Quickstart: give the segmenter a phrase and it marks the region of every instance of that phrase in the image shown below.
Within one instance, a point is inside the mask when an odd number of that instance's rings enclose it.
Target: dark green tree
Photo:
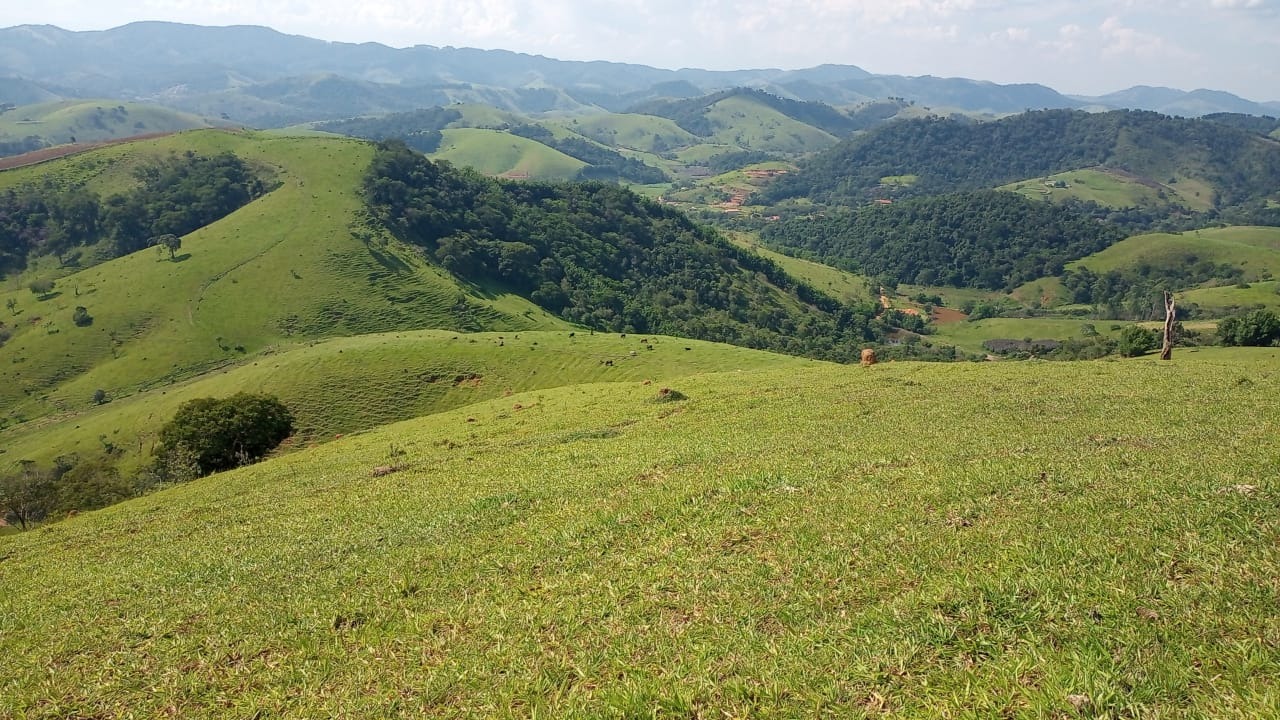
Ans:
[[[227,398],[201,398],[182,403],[170,422],[160,430],[162,464],[167,456],[190,453],[200,476],[251,463],[264,456],[293,432],[293,416],[289,409],[275,396],[239,393]]]
[[[7,520],[24,530],[43,520],[55,506],[57,497],[53,474],[36,466],[34,462],[24,461],[20,470],[14,473],[0,477],[0,512]]]
[[[1280,317],[1270,310],[1260,309],[1243,316],[1228,318],[1219,323],[1218,332],[1223,344],[1231,346],[1268,346],[1280,339]]]

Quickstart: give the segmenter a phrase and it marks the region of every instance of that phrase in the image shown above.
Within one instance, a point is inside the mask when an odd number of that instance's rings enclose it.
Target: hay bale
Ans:
[[[861,356],[861,366],[870,366],[877,363],[877,357],[875,352],[872,348],[862,349]]]

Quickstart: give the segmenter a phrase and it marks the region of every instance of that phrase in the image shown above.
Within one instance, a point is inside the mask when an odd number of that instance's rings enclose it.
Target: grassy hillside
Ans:
[[[1276,408],[1278,351],[1188,353],[1185,360],[1051,364],[882,365],[869,369],[823,366],[690,377],[673,386],[689,399],[658,404],[656,387],[632,382],[536,391],[405,423],[173,489],[0,542],[0,703],[16,716],[159,716],[178,706],[183,717],[801,717],[924,716],[1265,717],[1280,709],[1272,646],[1280,625],[1274,578],[1279,576]],[[403,471],[371,478],[372,468],[395,463]]]
[[[744,149],[791,154],[802,154],[818,151],[836,144],[837,139],[828,133],[787,116],[754,98],[743,96],[734,96],[719,101],[710,107],[705,116],[714,130],[711,141],[734,145]]]
[[[1219,316],[1234,314],[1261,306],[1280,311],[1280,282],[1276,281],[1248,283],[1246,288],[1233,285],[1189,290],[1178,294],[1179,302],[1198,304],[1203,312]]]
[[[873,297],[870,281],[865,277],[827,265],[789,256],[773,251],[761,244],[756,236],[745,233],[730,233],[729,237],[735,243],[777,263],[791,275],[808,283],[813,286],[847,302],[861,302]]]
[[[1143,264],[1154,266],[1175,265],[1199,260],[1241,266],[1245,271],[1247,280],[1258,279],[1262,272],[1280,276],[1280,228],[1264,227],[1229,227],[1184,232],[1176,234],[1157,233],[1135,236],[1069,265],[1087,267],[1095,272],[1133,268]]]
[[[1212,189],[1193,180],[1177,184],[1165,184],[1117,170],[1102,168],[1091,168],[1065,172],[1005,185],[999,189],[1013,191],[1034,199],[1039,198],[1060,202],[1070,199],[1092,202],[1108,208],[1149,207],[1172,203],[1198,211],[1204,211],[1212,208]]]
[[[525,300],[496,292],[484,299],[365,221],[359,183],[375,151],[371,145],[342,139],[298,138],[206,131],[107,149],[73,158],[45,168],[49,173],[94,177],[91,184],[123,182],[128,164],[155,153],[230,150],[251,162],[271,167],[281,184],[275,191],[216,223],[185,237],[176,263],[146,250],[60,278],[53,296],[41,300],[15,278],[0,291],[0,303],[12,298],[17,306],[3,317],[14,335],[0,350],[0,402],[6,423],[86,407],[96,388],[118,397],[241,359],[268,346],[297,339],[426,327],[469,329],[514,330],[564,326]],[[75,306],[84,306],[94,322],[85,328],[71,322]]]
[[[811,361],[725,345],[657,336],[624,336],[566,330],[556,331],[474,334],[432,331],[364,335],[274,348],[204,376],[121,397],[107,404],[0,431],[0,470],[26,459],[46,464],[58,455],[75,452],[87,458],[102,451],[105,441],[122,450],[121,463],[130,470],[148,461],[159,430],[183,401],[203,397],[225,397],[241,391],[275,394],[295,413],[297,431],[291,444],[297,446],[522,391],[586,383],[623,380],[665,382],[696,373],[771,367],[796,367]]]
[[[660,153],[697,143],[697,138],[668,119],[654,116],[630,114],[605,114],[583,116],[567,121],[567,126],[576,132],[608,146],[652,153]]]
[[[126,103],[114,100],[67,100],[18,107],[0,115],[0,142],[19,139],[34,135],[51,145],[75,142],[94,142],[161,132],[171,132],[212,126],[208,120],[175,110],[136,103]]]
[[[459,128],[443,131],[444,138],[433,158],[448,161],[456,165],[470,167],[489,175],[502,175],[526,177],[534,179],[563,180],[573,178],[586,164],[535,141],[494,130],[471,128]]]

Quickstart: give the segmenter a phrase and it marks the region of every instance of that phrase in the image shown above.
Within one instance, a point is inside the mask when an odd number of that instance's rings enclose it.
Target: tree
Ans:
[[[106,391],[99,388],[94,391],[93,396],[93,402],[97,405],[101,405],[107,402],[108,397]]]
[[[93,323],[93,319],[84,306],[76,306],[73,312],[73,323],[79,327],[87,327]]]
[[[6,307],[12,314],[16,315],[16,310],[17,302],[15,298],[10,297],[6,301]]]
[[[53,476],[50,472],[38,469],[32,461],[23,461],[21,470],[16,473],[0,477],[0,511],[8,521],[15,523],[24,530],[44,519],[55,505],[57,494]]]
[[[260,459],[287,437],[293,431],[293,416],[287,407],[273,396],[239,393],[227,398],[200,398],[183,403],[169,422],[160,431],[161,450],[159,459],[162,466],[172,458],[190,453],[199,474],[204,475],[246,464]]]
[[[1218,332],[1223,344],[1231,346],[1266,346],[1280,340],[1280,317],[1268,310],[1257,310],[1244,316],[1228,318],[1219,323]]]
[[[181,248],[181,238],[174,234],[168,233],[159,236],[153,239],[152,244],[167,249],[171,260],[175,259],[177,251]]]
[[[1122,330],[1117,345],[1117,352],[1124,357],[1137,357],[1157,348],[1158,341],[1155,333],[1137,325],[1129,325]]]
[[[48,296],[53,290],[55,286],[55,282],[51,279],[41,278],[32,281],[29,285],[29,289],[33,294],[42,299]]]

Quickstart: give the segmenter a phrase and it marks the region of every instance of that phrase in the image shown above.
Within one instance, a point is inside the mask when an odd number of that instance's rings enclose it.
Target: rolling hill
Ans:
[[[473,168],[485,174],[532,179],[568,180],[573,178],[585,167],[585,163],[546,146],[536,141],[495,130],[472,128],[443,130],[444,139],[431,157],[446,160],[460,166]]]
[[[91,143],[143,135],[212,127],[214,123],[203,118],[157,106],[104,100],[61,100],[30,105],[18,106],[0,113],[0,147],[31,138],[38,138],[38,146],[24,150],[34,150],[44,146],[78,143]]]
[[[1213,122],[1172,118],[1148,112],[1116,112],[1097,114],[1067,111],[1039,111],[983,123],[934,118],[893,123],[842,143],[812,158],[797,172],[772,185],[763,195],[770,202],[798,196],[833,203],[863,203],[875,198],[930,195],[1032,181],[1063,172],[1101,167],[1113,168],[1154,186],[1174,186],[1190,206],[1207,202],[1219,213],[1266,214],[1265,201],[1280,192],[1280,144],[1252,133]],[[918,181],[908,185],[885,184],[884,177],[914,175]]]
[[[608,717],[951,715],[1268,716],[1279,695],[1267,648],[1276,626],[1275,432],[1276,350],[1187,353],[1172,365],[1141,361],[1088,363],[888,364],[861,370],[821,364],[682,378],[672,386],[688,399],[662,403],[657,389],[633,381],[531,391],[411,421],[184,485],[0,541],[0,651],[4,658],[3,704],[18,715],[161,715],[176,702],[190,719],[235,715],[441,717],[523,714],[571,718]]]

